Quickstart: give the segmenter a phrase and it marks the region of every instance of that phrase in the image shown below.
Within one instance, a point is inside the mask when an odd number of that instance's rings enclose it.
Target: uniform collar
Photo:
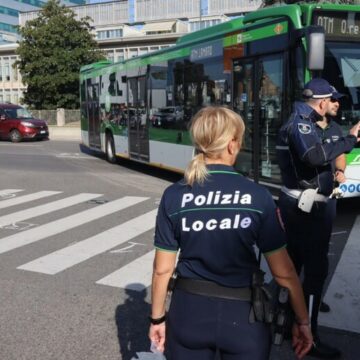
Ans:
[[[327,123],[325,127],[323,128],[319,125],[316,123],[315,122],[316,127],[317,127],[322,130],[326,130],[332,127],[332,122],[331,118],[328,118],[327,121]]]
[[[222,164],[207,164],[206,166],[208,170],[212,172],[212,171],[227,172],[236,172],[233,166],[226,165]]]
[[[299,115],[313,122],[314,122],[318,121],[322,119],[322,116],[317,113],[313,108],[304,102],[295,102],[294,109],[295,111],[299,113]]]

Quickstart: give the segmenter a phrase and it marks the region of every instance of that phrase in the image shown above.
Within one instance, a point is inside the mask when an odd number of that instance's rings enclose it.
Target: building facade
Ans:
[[[1,0],[0,5],[0,43],[16,42],[18,37],[16,28],[19,24],[19,15],[23,12],[29,12],[37,11],[49,0]],[[62,0],[61,3],[65,5],[70,6],[85,4],[87,2],[84,0]]]
[[[226,21],[233,17],[242,15],[255,10],[261,6],[262,1],[258,0],[139,0],[123,0],[108,2],[99,2],[99,0],[87,0],[87,5],[75,5],[85,3],[85,0],[61,1],[67,5],[72,5],[72,9],[79,19],[88,16],[92,19],[91,24],[94,30],[94,35],[100,47],[106,54],[108,59],[114,62],[121,61],[174,45],[179,37],[185,34]],[[16,33],[6,32],[7,40],[0,43],[0,102],[19,103],[25,88],[21,81],[21,74],[12,66],[16,59]],[[22,25],[38,16],[40,8],[46,1],[34,0],[1,0],[0,11],[0,35],[1,31],[2,8],[13,15],[6,14],[7,20],[11,16],[18,19],[16,24]],[[11,26],[16,26],[14,21]]]

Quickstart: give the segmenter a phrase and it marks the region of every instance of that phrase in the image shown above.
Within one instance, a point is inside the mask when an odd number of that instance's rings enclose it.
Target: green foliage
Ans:
[[[27,22],[24,27],[19,28],[19,32],[22,37],[17,50],[20,59],[14,64],[19,67],[23,83],[28,86],[24,94],[23,102],[34,109],[79,108],[79,71],[81,66],[104,59],[103,55],[98,49],[97,44],[92,34],[88,18],[77,20],[74,12],[70,9],[60,5],[59,0],[49,0],[40,13],[38,17]]]

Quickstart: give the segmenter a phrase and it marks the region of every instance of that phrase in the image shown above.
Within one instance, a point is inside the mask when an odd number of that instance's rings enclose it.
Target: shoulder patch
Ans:
[[[311,132],[311,126],[308,124],[302,123],[298,123],[298,129],[300,133],[305,134],[310,134]]]

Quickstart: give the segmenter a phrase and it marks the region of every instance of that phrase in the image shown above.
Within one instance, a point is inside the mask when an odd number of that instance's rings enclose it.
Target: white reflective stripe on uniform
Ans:
[[[16,234],[2,238],[0,242],[0,254],[7,252],[25,245],[33,243],[46,238],[63,232],[76,227],[106,216],[115,212],[119,211],[148,199],[144,197],[123,197],[123,198],[104,204],[95,207],[43,225],[29,230],[20,232]]]
[[[96,282],[98,284],[100,284],[114,287],[133,290],[140,291],[147,287],[151,285],[152,280],[152,276],[153,264],[155,254],[155,250],[154,250],[140,257],[114,272]]]
[[[289,150],[289,146],[282,146],[278,145],[274,148],[276,148],[276,150]]]
[[[19,269],[48,274],[56,274],[68,268],[109,250],[136,237],[149,230],[155,227],[155,222],[157,213],[157,209],[149,212],[99,234],[70,246],[64,248],[30,262],[19,267]]]
[[[298,199],[303,192],[308,190],[306,190],[288,189],[287,187],[283,186],[282,185],[281,190],[282,192],[293,198]],[[328,198],[330,197],[320,194],[317,193],[313,195],[314,197],[314,201],[321,202],[326,202],[330,199]],[[307,189],[310,191],[312,191],[312,189]]]
[[[102,194],[82,193],[67,198],[55,201],[49,203],[13,213],[0,217],[0,227],[2,227],[32,218],[72,206],[95,198],[102,196]]]
[[[17,205],[36,200],[46,197],[62,193],[61,191],[41,191],[35,193],[17,197],[6,200],[1,201],[0,204],[0,209],[1,209]]]

